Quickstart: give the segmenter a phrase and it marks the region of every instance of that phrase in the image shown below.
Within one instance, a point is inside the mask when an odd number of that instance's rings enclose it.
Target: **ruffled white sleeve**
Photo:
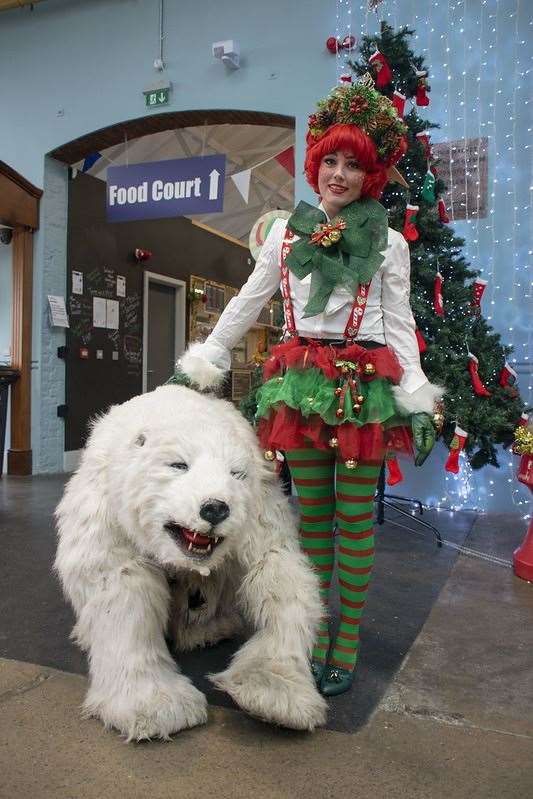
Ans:
[[[215,327],[205,342],[197,342],[192,344],[178,362],[178,367],[201,387],[208,386],[220,381],[222,375],[231,367],[231,350],[243,337],[254,324],[267,301],[273,296],[280,282],[280,271],[279,267],[282,242],[287,221],[279,218],[274,224],[262,248],[254,269],[252,273],[237,295],[228,304],[219,319]]]
[[[410,258],[408,245],[401,233],[396,233],[395,240],[383,266],[381,301],[382,305],[384,332],[386,344],[395,352],[404,371],[399,387],[393,387],[395,399],[400,410],[406,413],[426,412],[431,414],[435,400],[443,395],[443,387],[429,383],[421,367],[419,349],[415,332],[416,327],[410,305]]]

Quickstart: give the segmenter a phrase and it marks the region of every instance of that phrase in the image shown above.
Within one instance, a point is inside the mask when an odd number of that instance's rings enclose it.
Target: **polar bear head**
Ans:
[[[261,487],[275,480],[271,466],[263,459],[253,431],[238,411],[229,403],[214,397],[203,395],[184,387],[171,385],[162,387],[113,408],[95,424],[80,468],[88,480],[95,479],[105,494],[108,523],[119,534],[125,534],[138,553],[167,568],[193,570],[205,575],[246,546],[254,532],[265,493]]]

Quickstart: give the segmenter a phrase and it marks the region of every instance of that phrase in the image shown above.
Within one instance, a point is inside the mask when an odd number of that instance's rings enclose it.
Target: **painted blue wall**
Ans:
[[[45,191],[42,203],[42,227],[36,237],[34,338],[35,354],[33,417],[35,462],[38,472],[62,469],[62,423],[52,415],[63,391],[62,372],[51,355],[63,336],[47,328],[45,294],[65,291],[64,241],[66,181],[64,168],[44,162],[46,153],[65,142],[116,122],[145,115],[142,89],[159,77],[152,66],[159,49],[157,0],[70,0],[48,0],[33,7],[0,13],[0,106],[4,111],[0,125],[0,157]],[[530,169],[531,89],[529,66],[532,28],[526,7],[513,0],[424,4],[423,12],[416,0],[392,0],[383,4],[382,13],[396,27],[406,24],[418,31],[412,49],[425,55],[430,68],[431,97],[428,118],[443,125],[432,137],[433,142],[490,135],[489,190],[491,206],[487,220],[456,223],[456,231],[467,239],[466,255],[490,282],[484,300],[484,311],[504,339],[515,345],[522,391],[527,397],[531,381],[528,321],[531,299],[526,296],[531,274],[527,272]],[[165,2],[165,75],[174,83],[169,110],[228,108],[280,112],[296,118],[296,195],[311,202],[314,196],[302,177],[303,145],[307,116],[314,104],[335,83],[340,66],[324,47],[325,39],[331,34],[371,32],[378,29],[379,19],[363,5],[310,0],[304,5],[278,0],[266,4],[231,0],[199,0],[193,3]],[[234,37],[241,45],[242,69],[232,72],[211,57],[212,41]],[[497,477],[497,496],[490,498],[488,471],[482,474],[476,495],[501,507],[512,507],[507,474]],[[436,465],[417,476],[418,492],[437,497],[443,473]],[[4,314],[6,299],[0,296],[0,314]]]

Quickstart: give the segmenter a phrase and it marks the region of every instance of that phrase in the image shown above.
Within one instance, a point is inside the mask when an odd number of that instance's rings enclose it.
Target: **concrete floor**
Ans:
[[[404,532],[391,523],[380,528],[380,565],[367,610],[367,632],[362,646],[370,650],[350,696],[332,701],[330,728],[308,735],[271,728],[229,707],[211,705],[208,725],[176,736],[170,743],[124,744],[116,733],[104,730],[97,720],[81,720],[79,710],[86,684],[82,663],[71,659],[64,640],[69,618],[54,616],[56,587],[47,567],[54,548],[49,521],[40,528],[33,513],[40,507],[40,519],[47,518],[60,488],[58,479],[36,478],[28,482],[0,480],[0,534],[3,540],[3,589],[0,593],[0,730],[0,799],[115,799],[198,797],[276,799],[371,796],[416,799],[519,799],[533,796],[533,586],[514,577],[511,570],[484,560],[465,557],[446,547],[438,551],[429,539]],[[525,534],[523,522],[509,516],[469,518],[439,513],[438,521],[445,538],[508,559]],[[63,670],[50,668],[47,659],[56,649],[63,659]],[[418,620],[408,636],[394,631],[410,626],[414,615]],[[41,536],[40,560],[31,541]],[[373,696],[371,707],[363,699],[367,692]],[[392,579],[401,568],[403,580]]]

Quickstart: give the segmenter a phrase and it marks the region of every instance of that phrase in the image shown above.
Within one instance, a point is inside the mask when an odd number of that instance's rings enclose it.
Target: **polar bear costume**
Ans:
[[[265,721],[296,729],[311,730],[325,722],[325,702],[316,689],[309,665],[309,656],[321,614],[317,578],[298,547],[296,519],[271,467],[262,457],[253,431],[231,403],[171,384],[114,407],[94,425],[79,468],[69,481],[56,512],[59,538],[55,567],[78,619],[72,636],[88,654],[90,681],[84,709],[133,740],[162,737],[207,721],[206,698],[180,671],[167,647],[166,636],[171,636],[177,648],[188,649],[221,640],[238,630],[242,614],[254,631],[225,671],[209,678],[242,708]]]

